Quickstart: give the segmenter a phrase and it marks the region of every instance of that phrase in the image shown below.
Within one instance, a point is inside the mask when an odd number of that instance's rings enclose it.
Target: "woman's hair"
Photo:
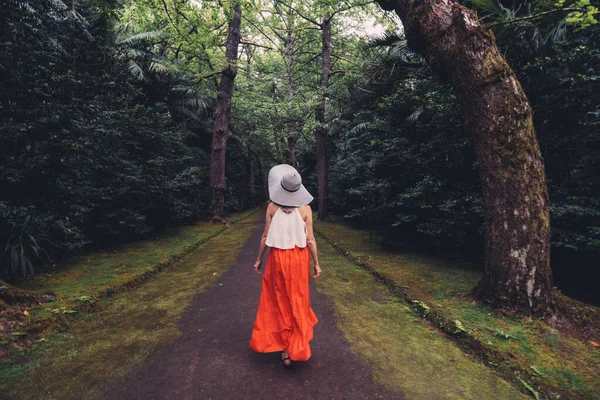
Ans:
[[[296,206],[284,206],[274,202],[272,202],[276,205],[281,208],[284,213],[289,214],[294,209],[299,207]]]

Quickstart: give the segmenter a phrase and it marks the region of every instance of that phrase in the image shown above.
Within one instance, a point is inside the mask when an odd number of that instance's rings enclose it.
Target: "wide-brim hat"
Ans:
[[[268,178],[269,198],[275,203],[282,206],[295,207],[300,207],[308,204],[314,199],[302,184],[302,180],[301,176],[297,170],[288,164],[280,164],[272,168],[269,172]]]

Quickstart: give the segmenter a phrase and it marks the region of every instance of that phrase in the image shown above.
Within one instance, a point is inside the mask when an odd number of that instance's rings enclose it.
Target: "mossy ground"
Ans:
[[[68,331],[53,334],[43,339],[26,358],[26,363],[20,364],[0,365],[0,393],[7,394],[13,399],[93,399],[100,395],[102,387],[109,379],[123,375],[126,371],[142,362],[154,349],[177,338],[179,334],[177,327],[178,322],[193,296],[200,292],[233,264],[255,223],[240,223],[228,229],[135,290],[125,291],[102,301],[90,313],[82,314]],[[126,246],[118,253],[126,255],[111,264],[128,260],[132,265],[138,261],[138,273],[199,240],[199,235],[211,236],[204,231],[222,228],[200,224],[199,226],[183,228],[181,237],[162,238],[154,241]],[[61,290],[55,290],[55,294],[64,296],[66,302],[84,293],[94,293],[91,287],[100,288],[121,282],[119,276],[105,279],[115,269],[108,264],[97,274],[103,286],[73,284],[69,285],[67,276],[72,277],[75,272],[69,273],[69,268],[65,269],[64,275],[57,273],[53,282],[62,282]],[[99,258],[107,261],[95,265],[106,265],[112,256],[100,253]],[[142,266],[133,254],[143,257],[146,252],[146,266]],[[262,219],[261,212],[250,217],[253,222]],[[162,245],[168,246],[169,250],[157,249]],[[90,262],[96,259],[90,255]]]
[[[39,292],[50,291],[56,295],[56,302],[41,308],[37,312],[45,312],[49,309],[54,309],[62,307],[70,308],[79,304],[81,296],[92,296],[103,292],[108,288],[117,288],[134,278],[151,270],[157,265],[168,261],[175,256],[221,232],[224,228],[223,224],[206,222],[172,229],[157,237],[132,243],[104,251],[98,251],[76,258],[72,258],[65,263],[54,267],[52,271],[39,274],[33,280],[20,282],[19,286],[25,289]],[[247,216],[248,212],[231,215],[228,221],[235,222]]]
[[[468,337],[475,339],[484,350],[491,366],[496,368],[523,388],[527,385],[543,397],[578,399],[600,399],[600,350],[588,341],[582,341],[560,332],[541,321],[513,316],[506,316],[473,301],[469,293],[481,276],[480,272],[468,266],[416,254],[394,252],[378,245],[380,237],[370,241],[368,232],[351,228],[337,219],[330,222],[317,224],[317,230],[340,249],[348,250],[351,256],[387,281],[388,285],[406,293],[407,297],[419,301],[428,308],[427,312],[450,321],[459,321]],[[591,307],[595,313],[600,312],[597,308]]]
[[[460,399],[523,399],[528,398],[476,359],[463,352],[450,340],[437,330],[430,327],[403,301],[393,295],[389,288],[363,269],[338,254],[336,250],[326,242],[319,241],[319,257],[324,273],[317,281],[317,289],[333,299],[336,322],[351,346],[352,350],[369,364],[376,380],[390,390],[399,391],[411,400]]]

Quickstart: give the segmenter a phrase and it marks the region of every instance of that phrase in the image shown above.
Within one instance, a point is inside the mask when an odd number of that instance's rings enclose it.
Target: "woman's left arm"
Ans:
[[[270,203],[267,209],[265,219],[265,228],[261,240],[259,249],[259,253],[256,261],[254,265],[254,269],[257,274],[260,274],[260,270],[262,265],[262,259],[264,254],[266,250],[266,240],[273,214],[272,211],[274,204]]]
[[[318,253],[316,240],[314,236],[313,225],[312,211],[311,207],[308,205],[303,208],[304,216],[304,220],[306,225],[307,235],[307,244],[310,253],[313,260],[313,267],[314,273],[313,278],[318,278],[322,272],[320,266],[318,258]]]

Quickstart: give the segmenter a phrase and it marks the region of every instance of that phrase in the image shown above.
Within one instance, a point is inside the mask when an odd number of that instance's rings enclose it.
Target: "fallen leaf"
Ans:
[[[593,341],[590,341],[590,343],[591,343],[593,347],[600,347],[600,344],[597,343]]]

